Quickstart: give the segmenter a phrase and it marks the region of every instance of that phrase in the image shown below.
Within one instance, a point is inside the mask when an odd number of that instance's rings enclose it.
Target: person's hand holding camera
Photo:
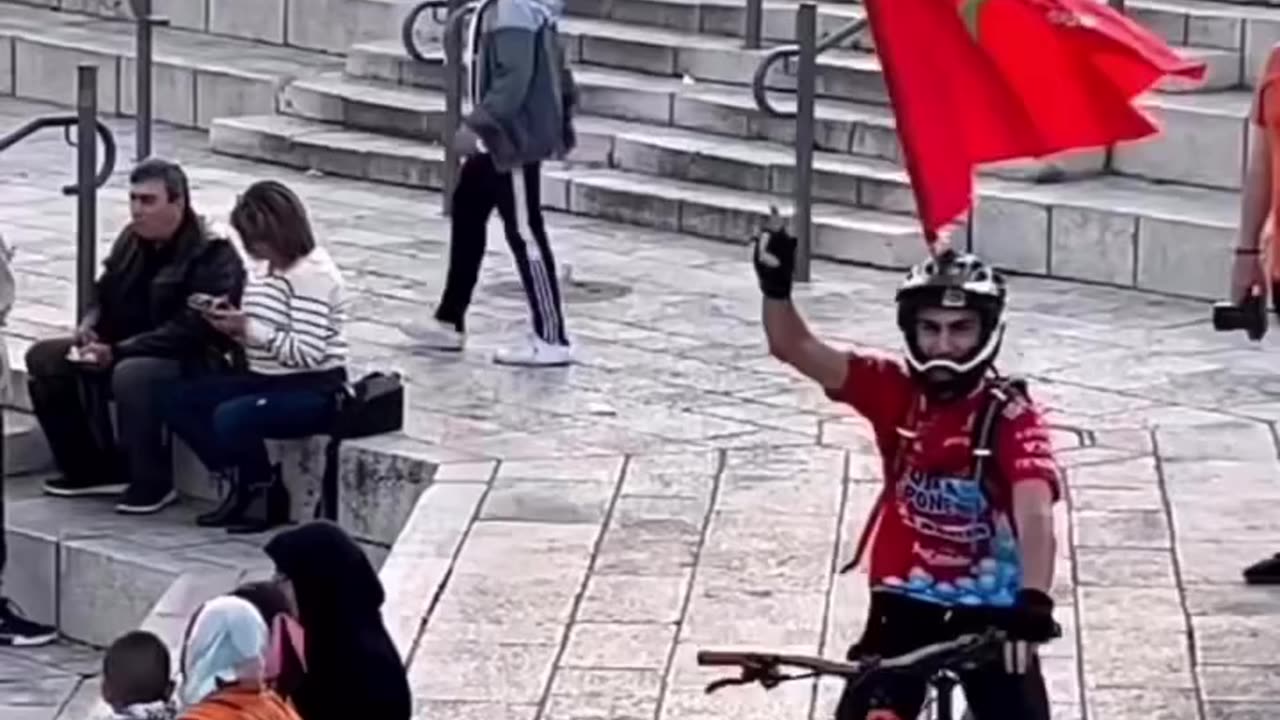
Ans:
[[[1261,341],[1267,331],[1267,278],[1260,260],[1259,248],[1248,243],[1240,243],[1234,249],[1230,285],[1230,300],[1214,303],[1212,321],[1214,329],[1221,332],[1244,331],[1251,341]]]
[[[1263,274],[1259,248],[1242,244],[1237,246],[1233,253],[1233,260],[1231,274],[1230,299],[1237,304],[1242,303],[1256,293],[1260,295],[1266,282]]]

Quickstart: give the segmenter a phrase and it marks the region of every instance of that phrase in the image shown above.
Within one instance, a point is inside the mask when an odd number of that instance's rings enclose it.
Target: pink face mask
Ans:
[[[278,679],[284,665],[285,647],[288,646],[300,663],[304,674],[306,670],[305,637],[303,628],[294,618],[284,613],[278,613],[272,622],[269,644],[265,666],[265,675],[268,680]]]

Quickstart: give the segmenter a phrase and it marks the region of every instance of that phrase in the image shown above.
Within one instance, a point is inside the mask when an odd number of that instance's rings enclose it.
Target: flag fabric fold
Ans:
[[[1203,79],[1205,64],[1182,58],[1153,33],[1097,0],[864,0],[895,118],[898,135],[927,241],[932,244],[941,230],[971,207],[974,171],[979,164],[1019,158],[1036,158],[1067,150],[1100,147],[1145,137],[1158,130],[1149,117],[1133,105],[1134,98],[1168,76]]]

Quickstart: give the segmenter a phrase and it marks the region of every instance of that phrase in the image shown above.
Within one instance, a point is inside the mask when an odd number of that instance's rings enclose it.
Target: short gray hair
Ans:
[[[170,202],[180,198],[184,201],[184,205],[190,207],[190,196],[188,179],[184,170],[175,162],[153,157],[144,160],[137,164],[130,173],[129,180],[132,185],[155,180],[161,181],[164,186]]]

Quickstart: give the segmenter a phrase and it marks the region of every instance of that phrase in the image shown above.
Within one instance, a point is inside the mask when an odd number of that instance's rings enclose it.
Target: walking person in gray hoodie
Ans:
[[[542,216],[539,190],[541,161],[565,156],[576,143],[571,121],[577,91],[563,56],[555,24],[560,14],[560,0],[484,0],[475,11],[465,51],[469,67],[471,108],[452,140],[457,151],[465,157],[453,195],[449,269],[443,295],[432,320],[405,328],[406,333],[434,349],[461,351],[465,340],[465,315],[473,294],[485,250],[487,222],[496,206],[530,305],[534,333],[525,344],[497,351],[494,361],[501,364],[535,366],[569,365],[573,357],[565,330],[554,260]]]

